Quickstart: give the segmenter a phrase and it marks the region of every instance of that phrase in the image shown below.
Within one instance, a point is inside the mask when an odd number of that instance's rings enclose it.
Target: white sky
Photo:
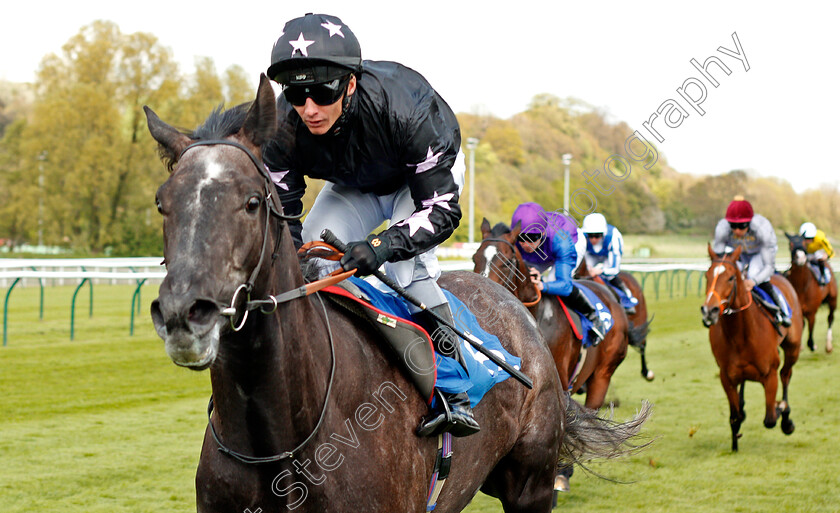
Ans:
[[[668,99],[678,100],[690,113],[677,128],[665,127],[661,118],[653,123],[666,140],[657,145],[673,167],[682,173],[715,174],[746,168],[760,175],[784,177],[797,191],[840,182],[838,164],[829,151],[837,144],[840,97],[837,93],[840,34],[836,27],[840,8],[831,2],[703,1],[517,1],[489,7],[497,2],[449,0],[401,1],[242,1],[238,2],[149,0],[139,2],[80,0],[76,1],[16,2],[11,14],[7,5],[4,30],[0,32],[0,79],[31,82],[43,56],[60,52],[61,46],[83,26],[99,18],[115,22],[123,33],[150,32],[171,49],[185,71],[191,73],[195,56],[212,56],[219,72],[237,63],[256,79],[268,67],[271,48],[287,20],[314,11],[338,16],[357,34],[365,59],[396,60],[421,72],[457,112],[490,113],[505,119],[525,109],[534,95],[541,93],[576,97],[602,109],[650,138],[641,125]],[[689,107],[676,91],[688,77],[701,78],[689,60],[703,61],[715,54],[733,71],[728,77],[713,67],[720,87],[707,86],[703,117]],[[748,72],[740,62],[717,51],[720,46],[735,50],[731,33],[736,32],[750,66]]]

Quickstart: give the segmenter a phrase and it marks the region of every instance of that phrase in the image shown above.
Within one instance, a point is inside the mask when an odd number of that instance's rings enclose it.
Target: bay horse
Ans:
[[[813,335],[816,313],[823,304],[828,305],[828,325],[825,349],[826,353],[831,353],[833,349],[832,338],[832,326],[837,303],[838,287],[832,270],[831,279],[827,285],[821,285],[812,271],[807,260],[807,253],[804,247],[803,236],[795,234],[785,234],[789,241],[791,253],[791,267],[785,274],[797,293],[802,309],[803,317],[808,321],[808,335],[807,346],[813,352],[815,348]],[[826,267],[830,270],[830,265],[826,261]]]
[[[732,451],[737,451],[740,427],[745,418],[744,405],[744,385],[747,380],[761,383],[765,392],[765,408],[764,427],[774,428],[781,413],[781,430],[789,436],[796,427],[790,417],[791,410],[788,400],[788,390],[793,368],[799,356],[803,328],[802,313],[796,293],[789,281],[779,274],[774,274],[770,281],[779,288],[791,307],[791,327],[774,326],[773,316],[752,299],[752,294],[745,285],[738,263],[742,249],[740,245],[733,252],[719,258],[709,244],[708,251],[712,263],[706,273],[706,298],[701,308],[703,325],[708,328],[712,351],[720,370],[720,380],[729,403],[732,440]],[[776,401],[779,377],[782,384],[782,401]],[[785,355],[780,372],[779,347]]]
[[[645,297],[642,287],[632,274],[621,270],[617,276],[624,282],[638,302],[633,313],[626,312],[630,324],[630,328],[635,334],[630,340],[630,345],[638,351],[640,355],[642,377],[648,381],[652,381],[655,377],[654,372],[648,368],[646,358],[646,346],[650,323],[654,320],[648,317],[648,311]],[[608,284],[599,276],[594,278],[589,275],[588,268],[585,260],[582,260],[580,265],[576,271],[576,276],[582,279],[591,279],[602,284],[612,291],[612,286]]]
[[[283,208],[261,158],[263,145],[271,141],[277,129],[275,98],[269,79],[262,74],[255,101],[224,111],[217,109],[194,131],[186,134],[165,123],[146,106],[147,124],[172,174],[157,191],[156,204],[163,217],[164,259],[168,272],[150,309],[155,328],[174,364],[195,370],[209,369],[212,395],[195,482],[198,513],[296,510],[306,512],[423,511],[439,447],[436,438],[418,438],[413,431],[428,407],[377,334],[366,322],[326,300],[321,292],[305,295],[307,288]],[[650,412],[646,407],[631,420],[618,426],[596,416],[562,393],[553,364],[526,309],[501,287],[470,272],[456,272],[441,278],[440,283],[462,299],[472,310],[493,311],[501,323],[478,318],[483,327],[498,336],[505,349],[521,358],[521,370],[533,380],[532,390],[509,378],[491,389],[474,410],[482,431],[469,437],[453,439],[450,479],[437,500],[437,511],[460,512],[479,490],[498,498],[507,512],[550,512],[555,465],[560,454],[567,458],[608,455],[608,451],[625,449]]]
[[[533,316],[554,360],[562,385],[574,394],[586,383],[586,408],[597,409],[603,405],[612,375],[625,358],[629,341],[636,333],[631,333],[627,317],[614,295],[603,285],[590,281],[579,282],[594,292],[609,309],[613,317],[614,326],[596,348],[594,366],[586,365],[572,383],[573,374],[581,352],[581,341],[576,337],[560,302],[553,296],[541,296],[530,280],[528,267],[515,243],[521,230],[519,225],[512,230],[503,223],[498,223],[492,229],[486,217],[481,224],[482,241],[473,257],[474,271],[504,286],[526,306]]]

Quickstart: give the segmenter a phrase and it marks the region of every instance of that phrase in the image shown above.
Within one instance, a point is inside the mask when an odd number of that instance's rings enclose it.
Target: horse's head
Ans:
[[[517,224],[512,230],[502,222],[498,223],[491,229],[486,217],[481,224],[482,240],[480,245],[473,257],[474,271],[502,285],[512,292],[516,293],[519,286],[525,283],[529,283],[527,272],[523,272],[524,265],[516,248],[516,242],[521,230],[521,222]]]
[[[804,244],[804,236],[797,234],[789,234],[785,232],[786,237],[789,241],[789,245],[791,253],[791,261],[793,265],[804,266],[807,261],[807,253]]]
[[[160,287],[159,296],[152,304],[152,318],[158,335],[164,340],[167,353],[176,364],[200,370],[212,364],[218,354],[220,335],[230,325],[231,306],[236,307],[245,300],[253,284],[262,282],[269,271],[275,235],[269,228],[271,213],[277,213],[281,207],[273,191],[274,187],[261,161],[261,146],[272,138],[276,129],[275,97],[269,81],[263,74],[255,102],[224,111],[216,110],[196,131],[187,135],[165,123],[149,108],[145,108],[148,126],[171,170],[170,178],[157,190],[156,202],[163,219],[164,252],[167,274]]]
[[[719,258],[709,243],[708,250],[711,260],[711,265],[706,274],[707,285],[705,301],[701,308],[703,326],[710,327],[718,321],[722,311],[732,308],[736,295],[738,285],[741,281],[740,271],[737,265],[742,249],[740,245],[731,253]]]

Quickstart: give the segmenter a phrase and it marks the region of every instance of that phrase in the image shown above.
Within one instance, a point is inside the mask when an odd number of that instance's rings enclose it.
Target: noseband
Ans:
[[[245,146],[235,141],[223,139],[212,139],[195,141],[182,150],[178,158],[178,162],[188,150],[200,146],[226,145],[240,149],[248,156],[263,179],[266,205],[266,220],[259,260],[246,282],[238,286],[234,293],[229,305],[213,299],[208,300],[221,307],[221,315],[230,317],[231,328],[235,331],[241,330],[247,320],[249,311],[258,308],[266,314],[274,311],[280,302],[291,300],[302,296],[296,294],[298,290],[276,297],[270,296],[270,300],[250,301],[250,295],[257,277],[265,260],[270,216],[272,215],[284,222],[298,220],[303,216],[303,212],[295,216],[288,216],[283,213],[281,204],[277,195],[273,194],[274,186],[265,164],[259,159]],[[237,326],[234,320],[237,313],[236,303],[241,292],[246,293],[245,313]],[[274,251],[272,255],[272,262],[277,256],[277,247],[279,243],[279,232],[283,225],[279,226]],[[265,310],[264,306],[270,306],[271,310]]]
[[[518,271],[516,262],[518,250],[515,245],[506,239],[502,238],[491,237],[485,239],[481,242],[493,242],[502,243],[510,247],[514,254],[514,257],[507,257],[502,255],[504,268],[507,268],[507,275],[503,276],[496,271],[498,268],[494,265],[493,270],[503,279],[505,283],[514,283],[513,278]],[[529,302],[522,301],[524,306],[531,307],[537,304],[541,299],[541,292],[534,283],[534,289],[536,293],[536,300]],[[489,276],[491,262],[487,262],[488,270],[488,278]]]

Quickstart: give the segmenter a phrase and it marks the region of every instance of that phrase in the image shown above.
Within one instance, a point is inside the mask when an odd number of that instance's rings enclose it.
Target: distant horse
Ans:
[[[269,80],[263,74],[254,103],[214,113],[194,133],[184,135],[146,108],[149,129],[173,172],[157,193],[156,203],[163,216],[164,255],[168,273],[152,306],[153,324],[174,364],[197,370],[210,369],[212,400],[195,482],[198,512],[284,511],[323,512],[374,511],[424,511],[438,448],[437,439],[416,437],[414,429],[428,408],[392,355],[386,354],[378,334],[365,322],[317,294],[303,295],[306,286],[284,212],[261,160],[261,146],[271,140],[276,130],[275,97]],[[530,390],[510,378],[492,388],[474,410],[482,430],[475,435],[453,440],[450,482],[439,496],[436,512],[462,511],[479,489],[500,499],[506,512],[551,511],[554,470],[558,456],[606,455],[636,434],[648,411],[618,427],[581,407],[561,391],[557,374],[527,310],[504,289],[472,273],[460,272],[441,278],[441,284],[463,299],[470,308],[496,311],[499,321],[483,328],[497,335],[507,350],[521,358],[521,368],[534,382]],[[589,433],[596,431],[604,443],[596,443]]]
[[[654,372],[648,368],[646,360],[646,348],[647,336],[652,318],[648,319],[648,311],[644,294],[642,287],[631,273],[622,271],[617,275],[627,286],[638,302],[635,308],[635,313],[627,313],[631,331],[636,335],[630,338],[630,344],[639,352],[641,363],[641,374],[646,380],[651,381],[655,378]],[[606,283],[600,276],[593,278],[589,276],[586,262],[584,259],[575,273],[580,279],[593,279],[613,291],[612,286]]]
[[[761,382],[765,391],[765,410],[764,426],[769,429],[775,427],[778,415],[782,416],[781,429],[786,435],[793,433],[795,426],[790,417],[791,409],[788,400],[788,389],[793,367],[799,357],[803,324],[801,308],[792,285],[782,276],[776,273],[770,281],[779,288],[790,305],[792,325],[787,328],[773,325],[773,316],[753,300],[751,293],[746,287],[737,263],[742,249],[740,245],[733,252],[719,259],[709,244],[708,251],[711,258],[711,265],[706,274],[707,285],[705,302],[701,307],[703,325],[708,327],[712,351],[720,369],[720,379],[730,406],[730,422],[732,437],[732,451],[737,451],[740,426],[745,419],[744,404],[744,385],[746,380]],[[776,401],[779,375],[782,383],[782,401]],[[780,361],[779,346],[784,353],[784,363],[777,377]]]
[[[826,304],[829,310],[825,350],[828,354],[833,351],[832,338],[832,326],[834,318],[834,313],[837,305],[838,287],[832,271],[830,282],[826,285],[821,285],[812,271],[806,257],[807,253],[804,247],[802,235],[793,235],[785,233],[790,242],[791,256],[791,267],[785,274],[796,291],[802,308],[803,317],[807,320],[809,331],[807,344],[811,352],[815,350],[813,335],[816,313],[821,305]],[[830,266],[826,262],[826,266],[830,271]]]
[[[530,280],[528,267],[515,243],[520,231],[518,227],[511,231],[507,225],[499,223],[492,229],[488,220],[484,219],[481,226],[482,234],[481,244],[473,256],[474,272],[481,274],[504,286],[526,305],[534,317],[554,359],[561,383],[575,392],[586,384],[586,406],[595,410],[603,405],[612,375],[626,356],[628,343],[632,336],[626,315],[614,295],[604,286],[591,281],[579,282],[595,293],[608,308],[613,316],[614,325],[603,341],[595,348],[595,359],[581,369],[579,376],[573,376],[581,351],[581,341],[575,336],[561,304],[555,296],[541,296]]]

